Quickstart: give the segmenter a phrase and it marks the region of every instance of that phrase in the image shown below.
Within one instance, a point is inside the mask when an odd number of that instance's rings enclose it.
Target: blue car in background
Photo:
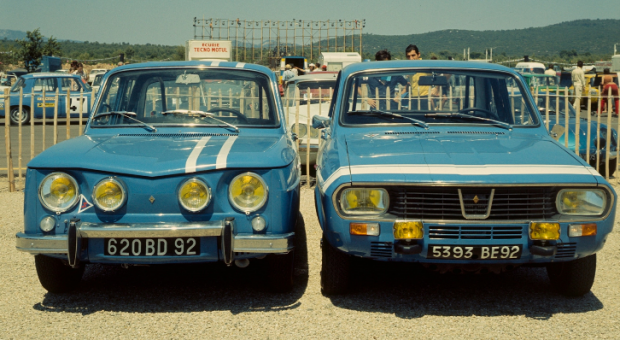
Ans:
[[[34,255],[38,277],[43,287],[53,293],[72,290],[78,286],[86,264],[144,265],[217,262],[245,267],[255,260],[264,259],[268,287],[279,292],[292,289],[295,228],[303,228],[303,219],[299,213],[300,167],[292,134],[287,128],[274,74],[265,67],[243,63],[202,61],[135,64],[116,68],[105,75],[84,135],[58,144],[44,151],[28,164],[25,189],[24,232],[17,234],[17,249]],[[210,100],[212,95],[226,93],[217,100]]]
[[[29,122],[31,118],[31,105],[34,103],[34,118],[42,118],[44,110],[46,118],[53,118],[55,106],[55,94],[58,89],[59,93],[58,102],[58,118],[65,118],[67,115],[67,91],[70,92],[69,112],[70,116],[78,119],[81,107],[83,117],[88,117],[90,109],[92,90],[90,86],[81,79],[80,75],[55,73],[37,73],[27,74],[20,77],[10,90],[10,101],[8,104],[4,102],[4,97],[0,95],[0,117],[5,117],[5,104],[10,106],[10,116],[11,124],[18,124],[20,119],[24,125]],[[20,88],[23,92],[22,113],[19,112],[19,104]],[[43,95],[45,89],[45,99]],[[34,91],[34,101],[32,97]]]
[[[553,288],[566,296],[580,296],[590,291],[596,272],[596,254],[603,246],[614,225],[617,196],[611,185],[583,159],[550,137],[543,120],[522,77],[513,70],[502,66],[483,63],[422,61],[384,61],[351,65],[343,69],[337,81],[329,117],[313,116],[313,127],[321,130],[322,143],[317,158],[317,184],[315,195],[318,218],[323,231],[321,285],[324,294],[346,293],[350,282],[353,257],[384,261],[421,263],[425,268],[443,273],[499,273],[522,266],[545,266]],[[518,95],[508,90],[511,83],[519,87]],[[452,94],[448,96],[433,96],[433,93]],[[411,90],[415,95],[401,96]],[[523,108],[514,104],[524,102]],[[418,91],[429,95],[417,95]]]

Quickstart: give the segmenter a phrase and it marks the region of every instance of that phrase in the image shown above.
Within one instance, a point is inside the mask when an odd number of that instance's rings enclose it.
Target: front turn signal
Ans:
[[[376,236],[379,236],[380,232],[380,228],[378,223],[359,223],[354,222],[350,223],[350,234],[353,235]]]

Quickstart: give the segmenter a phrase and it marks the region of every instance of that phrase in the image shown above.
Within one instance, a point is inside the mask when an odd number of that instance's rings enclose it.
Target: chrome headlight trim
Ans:
[[[119,179],[115,177],[106,177],[97,182],[93,189],[91,196],[94,205],[99,209],[105,212],[113,212],[124,206],[126,202],[127,198],[127,190],[125,184]],[[99,186],[105,182],[111,182],[117,184],[121,188],[121,192],[122,196],[119,204],[112,209],[100,206],[95,196],[96,191]]]
[[[558,191],[555,202],[558,213],[562,215],[573,216],[594,216],[598,217],[604,215],[608,209],[609,205],[609,199],[604,189],[598,188],[582,188],[576,189],[570,188],[566,188]],[[588,192],[599,192],[603,198],[602,208],[600,212],[587,213],[572,213],[563,211],[562,206],[562,194],[565,192],[571,192],[569,191]]]
[[[188,211],[194,213],[199,212],[207,208],[212,200],[212,192],[210,186],[203,180],[197,177],[193,177],[181,182],[177,189],[177,198],[181,206]],[[181,190],[187,183],[198,183],[203,185],[206,189],[207,195],[207,199],[204,205],[196,209],[186,206],[181,198]]]
[[[361,187],[353,186],[351,187],[345,188],[339,191],[338,195],[338,199],[340,211],[344,214],[348,216],[380,216],[384,214],[388,211],[390,204],[390,197],[389,193],[385,188],[377,187]],[[344,205],[344,199],[343,197],[348,190],[375,190],[382,191],[383,198],[385,199],[385,206],[383,211],[375,212],[362,212],[354,213],[347,211]]]
[[[57,171],[58,172],[53,172],[49,174],[43,178],[39,185],[38,194],[40,203],[47,209],[57,213],[61,213],[69,210],[74,207],[77,203],[79,199],[80,193],[80,189],[78,185],[76,180],[70,175],[66,173]],[[44,199],[42,190],[44,185],[49,178],[57,175],[66,176],[71,182],[75,186],[76,190],[75,196],[72,203],[65,208],[58,208],[49,206],[47,202]]]
[[[236,176],[231,180],[229,184],[228,193],[229,201],[234,208],[238,210],[247,214],[257,211],[263,207],[266,203],[268,199],[269,193],[269,189],[267,185],[262,176],[252,172],[246,172],[240,174]],[[258,179],[261,183],[265,189],[265,195],[262,201],[255,207],[251,209],[244,208],[237,205],[232,196],[232,185],[236,182],[238,178],[243,176],[252,176]]]

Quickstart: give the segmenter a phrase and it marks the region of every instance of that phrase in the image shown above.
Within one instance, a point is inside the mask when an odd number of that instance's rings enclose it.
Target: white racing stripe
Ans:
[[[576,166],[566,165],[548,165],[532,164],[510,165],[442,165],[439,164],[431,165],[422,164],[414,165],[386,164],[384,165],[363,165],[350,167],[350,175],[385,174],[401,174],[405,175],[410,174],[447,175],[476,176],[501,175],[590,175],[601,176],[595,173],[588,168],[580,165]],[[349,167],[340,167],[327,178],[324,182],[319,177],[319,184],[323,192],[327,191],[328,187],[339,178],[343,176],[349,175]]]
[[[218,154],[216,161],[216,169],[219,169],[226,168],[227,164],[227,158],[232,147],[237,138],[237,136],[231,136],[226,140],[219,153]]]
[[[212,61],[210,66],[213,67],[218,67],[220,63],[220,61]]]
[[[211,137],[202,137],[198,142],[190,154],[186,162],[185,171],[185,173],[192,173],[196,172],[196,166],[197,160],[202,150],[205,146]]]
[[[242,62],[238,63],[237,63],[236,67],[239,68],[244,68],[245,64],[246,63],[240,63]]]

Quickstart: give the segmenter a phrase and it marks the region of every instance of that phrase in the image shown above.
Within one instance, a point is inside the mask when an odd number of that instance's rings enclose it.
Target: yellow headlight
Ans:
[[[208,185],[201,180],[197,178],[193,178],[188,180],[183,184],[178,192],[178,198],[180,203],[183,207],[189,211],[194,212],[200,211],[206,207],[209,203],[211,198]]]
[[[530,238],[533,240],[558,240],[560,236],[560,223],[555,223],[539,222],[541,223],[532,222],[530,225]]]
[[[603,190],[599,189],[564,189],[559,191],[556,202],[556,205],[559,213],[570,215],[589,215],[591,216],[603,214],[607,206],[607,196]]]
[[[382,189],[358,188],[350,188],[343,191],[341,195],[341,207],[344,212],[348,214],[379,214],[385,212],[389,205],[389,197],[386,190]]]
[[[39,189],[39,197],[42,204],[48,209],[57,212],[63,212],[71,208],[77,203],[79,190],[76,180],[67,174],[59,172],[55,172],[45,177],[41,183]]]
[[[229,188],[229,199],[232,205],[239,210],[248,213],[259,210],[265,203],[268,196],[268,189],[262,178],[256,174],[248,172],[237,176],[233,180]]]
[[[114,211],[121,207],[124,204],[126,196],[123,186],[119,181],[113,178],[106,178],[95,185],[93,192],[93,200],[95,205],[100,209],[104,211]]]
[[[399,222],[395,222],[393,227],[394,239],[422,239],[424,235],[423,227],[423,223],[419,221],[403,221]]]

